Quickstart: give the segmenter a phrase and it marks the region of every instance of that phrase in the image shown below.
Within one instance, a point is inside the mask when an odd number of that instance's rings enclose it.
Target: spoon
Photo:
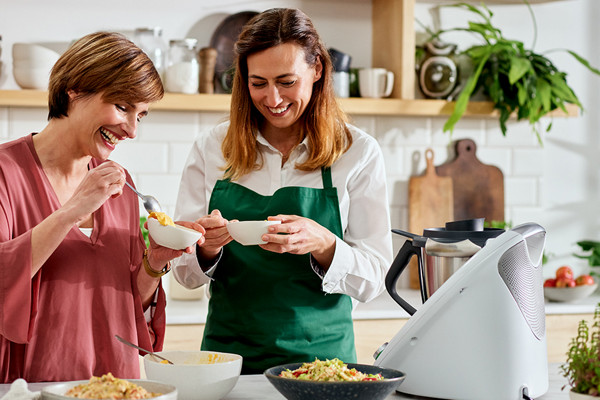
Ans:
[[[127,345],[137,349],[151,355],[152,356],[167,362],[168,364],[172,364],[173,366],[173,362],[155,353],[142,348],[124,339],[118,335],[115,335],[116,338],[123,343]]]
[[[125,180],[125,184],[141,198],[143,203],[144,208],[149,212],[147,213],[156,212],[161,212],[162,210],[160,205],[158,201],[153,196],[145,195],[142,194],[135,189],[126,181]]]

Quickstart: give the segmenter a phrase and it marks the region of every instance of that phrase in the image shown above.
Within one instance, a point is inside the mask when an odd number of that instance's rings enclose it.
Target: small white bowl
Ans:
[[[18,42],[13,44],[12,49],[12,56],[13,62],[20,61],[25,61],[35,65],[53,65],[59,59],[60,55],[59,53],[49,48],[39,44],[33,43],[28,43]]]
[[[566,287],[562,288],[556,287],[544,287],[544,294],[547,299],[552,301],[561,302],[567,302],[579,300],[583,299],[589,296],[597,289],[598,285],[596,282],[592,285],[584,285],[572,287]]]
[[[223,398],[233,389],[239,378],[242,366],[242,356],[236,354],[207,351],[165,351],[156,353],[174,362],[172,365],[164,363],[148,354],[143,357],[146,376],[150,379],[164,382],[176,386],[179,400],[191,400],[195,399],[210,400],[217,400]]]
[[[259,221],[237,221],[229,222],[226,226],[228,231],[232,238],[241,244],[246,246],[249,245],[257,245],[266,243],[261,239],[262,235],[268,233],[267,230],[268,226],[281,223],[281,221],[271,221],[261,220]]]
[[[147,218],[149,234],[156,243],[162,246],[178,250],[182,250],[194,244],[202,237],[202,233],[192,229],[179,225],[163,225],[155,218]]]
[[[22,89],[30,89],[47,90],[48,86],[51,68],[40,67],[32,68],[13,68],[13,75],[16,82]]]

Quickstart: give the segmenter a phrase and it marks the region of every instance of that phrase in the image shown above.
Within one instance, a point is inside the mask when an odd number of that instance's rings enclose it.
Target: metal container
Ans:
[[[494,228],[484,228],[484,218],[448,222],[444,228],[437,228],[425,229],[422,236],[400,230],[394,229],[392,231],[408,238],[398,253],[386,277],[386,288],[393,299],[411,315],[417,310],[398,295],[396,287],[397,281],[413,256],[417,256],[421,296],[423,303],[438,289],[465,263],[486,244],[487,240],[499,236],[505,230]]]

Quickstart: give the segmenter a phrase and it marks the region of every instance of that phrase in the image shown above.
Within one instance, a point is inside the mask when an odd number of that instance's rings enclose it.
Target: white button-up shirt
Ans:
[[[379,146],[375,139],[357,128],[349,125],[353,138],[353,145],[331,166],[332,184],[337,189],[344,240],[337,238],[334,258],[323,278],[322,288],[324,292],[346,294],[359,301],[366,302],[378,296],[385,289],[384,280],[392,260],[392,246],[388,198],[383,157]],[[208,214],[208,206],[211,194],[216,181],[222,179],[225,162],[220,147],[228,126],[227,122],[218,125],[207,134],[197,138],[190,152],[182,177],[174,216],[176,220],[194,221]],[[306,172],[293,167],[307,159],[308,145],[306,139],[292,151],[287,162],[282,166],[282,154],[259,133],[257,139],[263,162],[262,168],[245,175],[235,182],[264,196],[270,196],[281,187],[292,186],[323,188],[321,170]],[[196,256],[193,252],[182,256],[173,263],[173,272],[178,282],[189,288],[196,288],[211,280],[201,269]]]

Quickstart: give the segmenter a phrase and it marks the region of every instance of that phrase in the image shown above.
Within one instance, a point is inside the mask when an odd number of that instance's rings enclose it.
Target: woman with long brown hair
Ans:
[[[209,311],[201,349],[239,353],[244,357],[243,373],[260,373],[267,367],[283,363],[337,357],[348,363],[356,360],[351,313],[354,301],[368,301],[380,294],[384,287],[384,278],[392,257],[389,214],[384,165],[380,149],[375,139],[348,123],[334,96],[331,59],[310,19],[298,9],[271,9],[259,14],[246,24],[235,46],[236,57],[230,118],[197,140],[191,151],[182,178],[175,216],[185,220],[197,220],[206,230],[206,242],[192,254],[181,257],[174,266],[175,276],[183,285],[192,288],[210,281]],[[231,240],[226,228],[227,221],[234,220],[278,220],[280,224],[272,225],[259,246],[244,246]]]

